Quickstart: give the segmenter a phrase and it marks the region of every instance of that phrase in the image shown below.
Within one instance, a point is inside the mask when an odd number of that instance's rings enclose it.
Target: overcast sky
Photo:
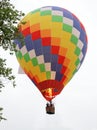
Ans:
[[[30,0],[11,0],[14,5],[17,9],[22,11],[26,14],[31,11],[37,8],[50,5],[53,6],[59,6],[65,8],[75,14],[81,21],[84,25],[85,26],[88,37],[88,48],[86,56],[84,61],[80,69],[66,86],[60,95],[55,98],[54,101],[56,108],[56,114],[54,115],[49,115],[45,114],[45,107],[46,101],[30,80],[26,75],[19,75],[18,73],[18,69],[19,65],[14,54],[14,56],[9,56],[8,52],[1,51],[0,56],[2,52],[3,57],[7,58],[7,61],[8,65],[12,67],[14,75],[16,75],[16,81],[17,85],[16,88],[11,87],[11,83],[5,81],[7,87],[3,89],[2,93],[0,95],[0,106],[4,107],[4,115],[7,119],[7,121],[2,121],[0,124],[0,130],[97,130],[97,67],[97,59],[97,35],[97,5],[96,0],[47,0],[34,0],[36,1]]]

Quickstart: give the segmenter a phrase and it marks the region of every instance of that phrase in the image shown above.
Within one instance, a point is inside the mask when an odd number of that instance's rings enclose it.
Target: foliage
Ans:
[[[3,108],[0,108],[0,122],[2,120],[6,120],[6,118],[2,117],[2,115],[1,110],[2,112]]]
[[[10,3],[10,0],[1,0],[0,3],[0,49],[9,50],[10,54],[13,54],[13,51],[15,51],[15,44],[14,46],[13,41],[17,35],[15,34],[18,34],[18,29],[17,25],[20,20],[23,15],[24,17],[24,13],[23,13],[20,11],[16,10],[14,6]],[[0,54],[0,93],[3,86],[4,88],[4,85],[2,81],[2,77],[10,81],[13,81],[13,86],[15,86],[15,80],[14,82],[15,77],[12,74],[12,69],[7,67],[6,63],[6,59],[2,59],[1,55],[3,54]],[[0,122],[2,119],[6,119],[2,117],[2,113],[0,113]],[[2,108],[0,108],[0,111],[2,111]]]
[[[8,79],[9,80],[14,80],[15,78],[12,74],[12,69],[11,68],[7,68],[6,65],[5,60],[6,62],[5,58],[4,60],[0,58],[0,77],[2,77],[3,75],[3,77]],[[3,86],[4,88],[4,83],[3,85],[1,81],[0,82],[0,90]],[[15,86],[15,81],[13,81],[13,86]],[[1,93],[1,89],[0,91]]]

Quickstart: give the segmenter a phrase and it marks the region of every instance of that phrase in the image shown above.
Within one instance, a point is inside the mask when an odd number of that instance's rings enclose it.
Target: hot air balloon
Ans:
[[[61,93],[62,90],[71,79],[74,75],[79,69],[84,59],[87,49],[87,37],[85,29],[83,25],[75,15],[69,11],[65,9],[60,7],[50,6],[45,6],[47,7],[42,7],[33,11],[32,11],[25,16],[21,21],[19,25],[19,30],[20,34],[22,34],[24,38],[24,43],[22,43],[18,36],[15,40],[16,48],[16,56],[21,67],[27,75],[39,90],[45,99],[50,102],[50,106],[47,106],[47,109],[51,107],[52,103],[52,99],[54,98]],[[51,110],[47,110],[50,111],[51,113]],[[21,24],[24,23],[26,24]]]

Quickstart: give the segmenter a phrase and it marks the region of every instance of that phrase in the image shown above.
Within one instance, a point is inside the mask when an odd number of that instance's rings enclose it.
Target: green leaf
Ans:
[[[17,34],[19,32],[18,25],[18,24],[23,16],[24,16],[24,12],[23,14],[22,11],[18,11],[10,2],[10,0],[0,0],[0,47],[5,50],[8,50],[10,55],[12,55],[15,50],[16,52],[15,44],[13,44],[14,39],[17,37]],[[2,57],[0,57],[0,92],[3,87],[5,87],[5,85],[1,79],[1,77],[2,77],[10,81],[12,81],[13,88],[15,85],[16,87],[15,81],[15,77],[12,73],[12,69],[9,67],[7,67],[6,63],[6,59],[2,59]],[[0,108],[0,122],[2,120],[6,120],[3,116],[2,118],[2,113],[1,111],[4,109]],[[24,38],[23,36],[18,37],[20,38],[22,45],[24,42]],[[1,54],[0,54],[1,56],[3,55]],[[19,36],[19,34],[18,35]]]

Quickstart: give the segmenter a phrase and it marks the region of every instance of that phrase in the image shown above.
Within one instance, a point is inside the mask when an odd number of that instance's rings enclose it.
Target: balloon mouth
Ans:
[[[54,97],[55,99],[55,96],[51,96],[43,95],[46,100],[49,101],[51,101]]]
[[[55,95],[53,95],[53,93],[54,89],[53,91],[54,88],[48,88],[41,91],[41,92],[44,98],[48,101],[51,101],[54,97],[55,99]]]
[[[60,94],[60,93],[64,87],[64,85],[60,82],[56,80],[46,80],[44,81],[39,83],[38,86],[37,86],[40,91],[45,99],[48,101],[52,100],[54,98],[59,94]]]

